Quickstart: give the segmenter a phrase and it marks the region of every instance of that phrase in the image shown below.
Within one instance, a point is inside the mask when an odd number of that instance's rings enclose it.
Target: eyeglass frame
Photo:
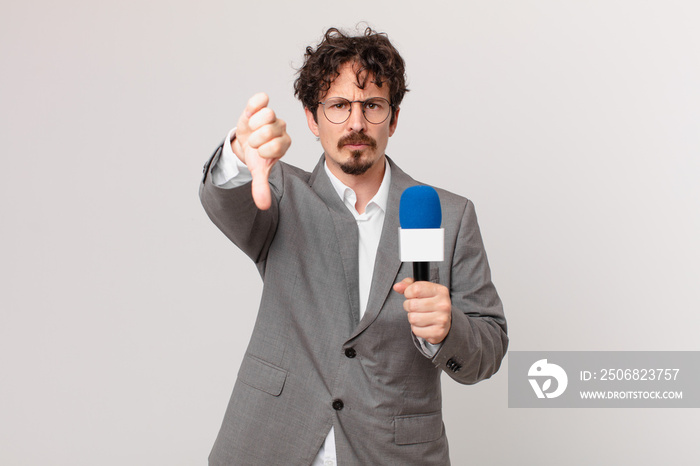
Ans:
[[[367,122],[371,124],[378,125],[384,123],[388,117],[393,115],[395,108],[394,104],[387,99],[386,98],[377,96],[378,97],[371,97],[367,99],[363,100],[351,100],[341,97],[332,97],[328,99],[324,102],[319,101],[318,104],[323,106],[323,110],[324,116],[330,123],[335,124],[342,124],[346,122],[351,115],[353,107],[352,104],[355,103],[360,103],[361,105],[363,117]],[[369,101],[374,99],[380,99],[385,101],[389,104],[390,110],[385,118],[381,122],[375,123],[369,120],[366,115],[364,105]],[[337,123],[332,121],[326,114],[326,109],[325,105],[327,101],[332,99],[342,99],[350,104],[350,109],[346,118],[342,121]]]

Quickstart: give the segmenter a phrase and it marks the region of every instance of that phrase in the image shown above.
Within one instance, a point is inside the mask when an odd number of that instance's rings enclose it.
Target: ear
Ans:
[[[315,119],[313,114],[309,109],[305,107],[305,112],[308,126],[312,133],[317,137],[319,137],[319,130],[318,125]]]
[[[389,136],[392,137],[397,127],[400,108],[397,107],[395,111],[393,122],[390,124],[389,131]]]

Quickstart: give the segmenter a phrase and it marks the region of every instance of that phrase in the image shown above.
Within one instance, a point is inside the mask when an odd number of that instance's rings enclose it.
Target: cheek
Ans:
[[[321,145],[326,153],[331,152],[337,152],[337,140],[331,135],[327,134],[323,134],[320,138]]]
[[[389,136],[390,138],[390,133],[389,128],[383,128],[376,134],[375,138],[380,146],[386,146]]]

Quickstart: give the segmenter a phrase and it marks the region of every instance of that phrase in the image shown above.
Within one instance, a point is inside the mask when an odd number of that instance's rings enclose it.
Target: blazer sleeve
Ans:
[[[226,189],[215,186],[212,182],[211,171],[222,154],[223,142],[215,151],[204,166],[203,175],[199,190],[200,200],[207,214],[214,224],[235,244],[258,265],[262,264],[265,260],[277,226],[279,211],[279,203],[283,186],[280,164],[275,164],[270,173],[270,183],[272,202],[270,209],[263,211],[258,209],[253,201],[250,182],[238,187]]]
[[[501,301],[491,280],[491,274],[472,201],[467,201],[463,213],[456,240],[452,261],[450,292],[452,304],[452,321],[450,330],[438,352],[432,359],[434,364],[445,371],[452,379],[465,384],[472,384],[489,377],[498,371],[508,345],[507,327]]]

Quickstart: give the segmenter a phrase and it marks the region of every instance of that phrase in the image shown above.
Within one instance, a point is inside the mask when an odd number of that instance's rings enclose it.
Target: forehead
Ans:
[[[383,97],[389,99],[389,88],[387,84],[379,87],[375,84],[373,75],[364,72],[359,75],[360,82],[358,82],[357,70],[359,69],[359,65],[355,62],[349,62],[342,65],[338,70],[339,74],[332,83],[325,97],[344,97],[353,100],[363,100],[370,97]],[[360,88],[360,84],[364,81],[364,88]]]

